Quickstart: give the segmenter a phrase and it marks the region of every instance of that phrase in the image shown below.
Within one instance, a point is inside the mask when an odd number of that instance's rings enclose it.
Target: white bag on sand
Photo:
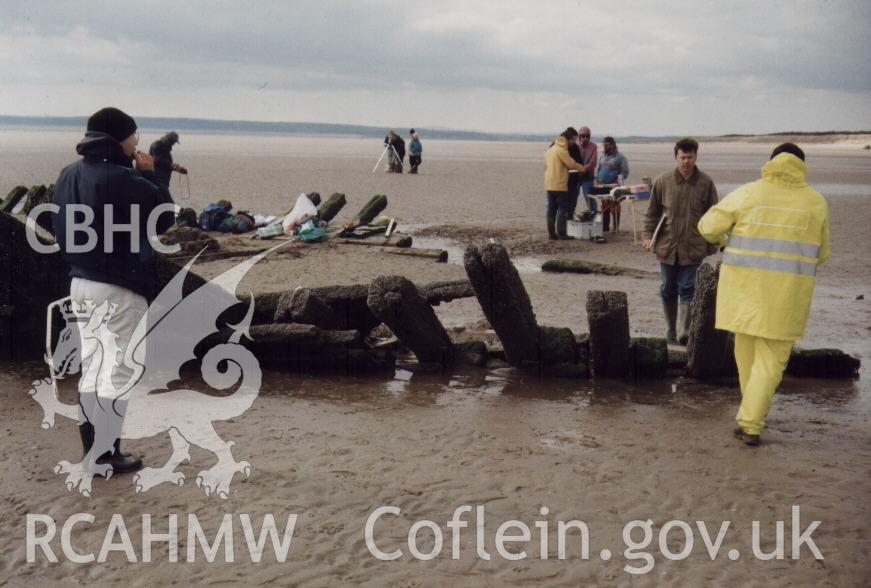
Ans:
[[[282,224],[285,234],[289,235],[293,234],[298,227],[308,219],[317,215],[317,208],[306,195],[303,193],[299,195],[294,207],[285,217]]]

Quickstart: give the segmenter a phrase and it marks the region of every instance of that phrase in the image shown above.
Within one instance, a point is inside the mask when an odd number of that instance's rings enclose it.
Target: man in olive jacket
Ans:
[[[688,338],[689,318],[689,306],[693,299],[696,270],[706,256],[716,252],[716,246],[709,244],[700,234],[697,225],[701,217],[718,202],[717,190],[711,178],[695,166],[699,144],[693,139],[685,138],[678,141],[674,148],[676,170],[661,175],[655,179],[645,219],[643,248],[654,251],[660,261],[661,273],[661,285],[660,290],[667,327],[667,341],[686,344]],[[680,334],[676,333],[679,322]]]

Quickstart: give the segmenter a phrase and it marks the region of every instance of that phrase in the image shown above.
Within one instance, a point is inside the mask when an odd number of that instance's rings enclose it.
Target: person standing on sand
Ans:
[[[717,248],[709,243],[701,236],[697,227],[699,220],[718,200],[717,190],[711,178],[696,166],[698,144],[694,139],[685,138],[678,141],[674,148],[676,167],[674,171],[664,173],[655,179],[644,223],[644,248],[655,253],[660,261],[661,277],[660,291],[667,328],[667,342],[687,343],[690,317],[690,305],[694,295],[696,270],[705,257],[716,252]],[[651,241],[658,228],[656,243]],[[675,331],[680,325],[680,335]]]
[[[412,139],[409,145],[409,155],[410,169],[409,173],[414,174],[418,174],[418,169],[422,161],[422,145],[416,132],[415,129],[410,129],[410,134]]]
[[[621,176],[624,181],[628,178],[629,171],[628,159],[617,149],[616,140],[612,137],[608,136],[603,139],[603,152],[602,156],[598,158],[595,175],[595,180],[596,184],[606,186],[616,184]]]
[[[571,170],[568,173],[568,183],[567,187],[568,195],[566,207],[566,220],[574,220],[581,183],[580,177],[582,172]],[[583,164],[583,155],[581,149],[579,136],[568,144],[568,152],[570,156],[576,163]]]
[[[741,186],[708,211],[698,222],[698,232],[709,242],[725,248],[716,297],[716,328],[733,332],[735,336],[734,348],[742,399],[736,418],[735,435],[751,446],[758,446],[760,434],[795,341],[803,338],[814,290],[817,269],[830,255],[828,205],[823,196],[808,185],[806,179],[807,167],[803,150],[791,143],[784,143],[773,150],[769,161],[763,166],[760,179]]]
[[[388,173],[403,173],[403,162],[405,155],[405,141],[396,133],[391,128],[385,138],[384,143],[385,147],[391,147],[388,151]]]
[[[566,233],[566,216],[569,204],[568,180],[569,170],[584,171],[584,166],[571,158],[568,151],[568,146],[577,139],[578,133],[574,128],[569,127],[555,140],[545,154],[545,186],[547,197],[547,209],[546,213],[547,227],[549,239],[570,239]]]
[[[172,131],[167,133],[161,138],[153,142],[149,149],[149,154],[154,160],[154,173],[157,183],[169,189],[172,171],[185,175],[188,173],[187,169],[177,163],[174,163],[171,152],[174,145],[180,143],[178,133]]]
[[[95,427],[99,431],[96,442],[111,438],[105,448],[97,447],[95,451],[106,451],[96,463],[111,463],[113,474],[135,471],[142,466],[141,459],[121,452],[120,438],[126,400],[116,396],[128,382],[134,371],[121,360],[138,324],[148,307],[146,297],[154,295],[156,288],[153,274],[146,265],[153,252],[148,239],[148,221],[157,206],[174,204],[166,186],[156,181],[154,158],[137,150],[139,136],[134,119],[117,108],[102,108],[88,119],[86,135],[75,148],[81,159],[62,170],[55,184],[52,202],[60,208],[52,216],[53,228],[64,259],[69,265],[71,278],[70,296],[77,307],[84,308],[89,304],[110,304],[113,310],[105,337],[111,337],[120,351],[108,381],[79,380],[80,434],[85,454],[89,454],[95,442]],[[92,423],[81,416],[99,414],[92,409],[97,404],[110,403],[122,418],[115,423]],[[75,241],[75,233],[83,233],[81,223],[74,225],[74,211],[83,207],[90,211],[90,222],[86,219],[87,231],[95,237],[89,248]],[[81,374],[87,374],[97,346],[111,347],[112,341],[81,340],[82,363]],[[157,233],[162,234],[174,224],[174,213],[171,208],[157,217]],[[110,231],[111,227],[125,227],[126,231]]]
[[[580,186],[589,210],[596,212],[596,201],[588,197],[595,181],[594,174],[597,167],[598,157],[598,149],[596,144],[591,141],[591,129],[587,126],[582,126],[578,129],[580,142],[579,145],[585,170],[580,176]]]
[[[594,185],[590,189],[590,193],[594,195],[605,195],[610,193],[611,188],[618,185],[623,185],[628,177],[629,171],[628,158],[617,149],[615,138],[607,135],[603,140],[603,154],[598,159],[596,168]],[[619,224],[620,210],[620,205],[610,200],[602,200],[602,210],[603,232],[610,232],[611,217],[613,216],[615,231]],[[593,209],[597,208],[595,199],[591,198]]]

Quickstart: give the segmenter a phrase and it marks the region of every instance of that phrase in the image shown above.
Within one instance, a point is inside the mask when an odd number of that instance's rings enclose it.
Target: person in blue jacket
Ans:
[[[409,157],[410,169],[409,173],[414,174],[418,174],[418,169],[422,161],[422,145],[416,132],[415,129],[410,129],[410,134],[412,139],[409,145]]]
[[[596,172],[596,182],[600,185],[611,185],[617,183],[620,176],[624,181],[628,178],[629,170],[628,159],[617,149],[616,140],[609,136],[604,138],[603,143],[603,152],[599,157]]]

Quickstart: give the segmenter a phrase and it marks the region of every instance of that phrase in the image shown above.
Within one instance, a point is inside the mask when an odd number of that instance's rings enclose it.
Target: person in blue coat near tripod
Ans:
[[[412,139],[409,145],[409,157],[410,169],[409,173],[414,174],[418,174],[418,168],[422,161],[422,145],[416,132],[415,129],[410,129],[410,134]]]

